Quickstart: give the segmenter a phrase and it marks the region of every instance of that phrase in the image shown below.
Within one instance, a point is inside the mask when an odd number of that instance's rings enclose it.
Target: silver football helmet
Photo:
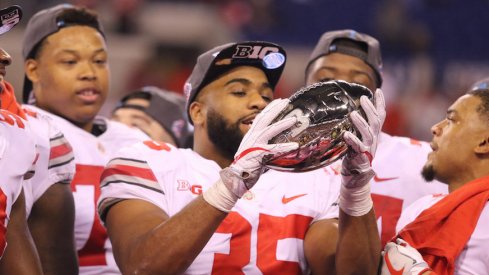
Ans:
[[[304,172],[320,168],[330,164],[342,157],[346,153],[348,146],[343,140],[342,136],[345,131],[357,133],[348,115],[354,110],[361,110],[359,100],[363,94],[372,100],[373,96],[372,92],[364,86],[343,81],[332,81],[315,83],[299,90],[290,97],[290,103],[286,109],[275,118],[274,122],[278,121],[287,117],[295,116],[298,121],[294,126],[271,139],[269,143],[299,142],[298,149],[279,155],[271,156],[265,160],[265,166],[272,169],[291,172]]]

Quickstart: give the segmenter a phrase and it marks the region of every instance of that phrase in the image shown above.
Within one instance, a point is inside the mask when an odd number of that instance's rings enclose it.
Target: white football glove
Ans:
[[[424,272],[431,271],[427,263],[423,260],[422,256],[418,251],[403,240],[397,237],[396,243],[392,242],[387,243],[383,252],[382,253],[382,258],[381,275],[399,274],[408,275],[414,275],[423,274]]]
[[[270,124],[277,116],[289,103],[289,99],[276,99],[270,103],[267,107],[256,116],[251,127],[244,137],[236,154],[235,159],[231,165],[220,172],[221,180],[216,183],[213,187],[204,193],[204,199],[215,207],[224,211],[229,211],[234,205],[237,200],[245,193],[254,186],[265,169],[263,162],[265,156],[284,153],[298,148],[298,143],[294,142],[288,143],[272,144],[268,144],[269,140],[278,134],[294,125],[297,120],[294,116],[281,120],[270,125]],[[224,185],[226,190],[222,189],[222,184]],[[211,189],[220,189],[212,192]]]
[[[373,204],[370,197],[370,189],[368,183],[374,177],[375,173],[372,168],[372,161],[376,151],[379,137],[386,115],[384,98],[381,90],[377,89],[374,95],[375,106],[365,95],[360,98],[360,104],[367,117],[368,123],[357,111],[351,112],[350,117],[352,122],[362,138],[362,141],[354,134],[350,132],[345,132],[343,136],[344,140],[349,146],[348,152],[342,162],[342,185],[340,203],[340,208],[346,213],[352,216],[361,216],[369,212]]]

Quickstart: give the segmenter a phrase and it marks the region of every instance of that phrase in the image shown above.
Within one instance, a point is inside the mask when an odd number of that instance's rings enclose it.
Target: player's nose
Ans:
[[[11,64],[12,60],[11,56],[4,50],[0,48],[0,62],[3,66],[7,66]]]

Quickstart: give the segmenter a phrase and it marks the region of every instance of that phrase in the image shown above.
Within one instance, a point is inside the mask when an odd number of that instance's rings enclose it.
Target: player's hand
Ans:
[[[347,153],[342,162],[342,167],[341,171],[342,179],[342,185],[340,191],[340,198],[339,205],[342,211],[351,216],[362,216],[370,212],[373,206],[373,202],[371,198],[369,181],[374,177],[375,173],[372,168],[372,161],[375,154],[380,133],[386,115],[384,98],[380,89],[377,89],[374,95],[375,106],[367,97],[363,96],[360,99],[360,104],[367,117],[368,122],[356,111],[352,112],[350,117],[355,127],[362,137],[361,141],[355,134],[346,131],[343,136],[344,140],[349,146]]]
[[[395,243],[391,242],[387,243],[383,252],[382,253],[382,258],[381,275],[399,274],[408,275],[415,275],[422,274],[431,270],[428,265],[423,259],[421,254],[414,248],[402,239],[398,238]]]
[[[270,124],[277,116],[289,103],[289,99],[276,99],[269,104],[261,113],[256,116],[250,129],[245,135],[235,156],[234,162],[227,168],[221,170],[221,178],[231,192],[240,197],[247,191],[255,185],[265,168],[263,164],[263,158],[268,155],[284,153],[298,148],[298,143],[294,142],[288,143],[272,144],[268,144],[269,140],[278,134],[294,125],[297,119],[294,117],[287,118],[274,123]]]
[[[350,132],[345,132],[343,137],[345,141],[349,146],[349,149],[342,163],[342,169],[343,183],[345,187],[350,188],[360,187],[368,183],[375,174],[372,168],[371,163],[376,151],[381,130],[386,115],[384,98],[381,90],[377,89],[374,95],[375,106],[365,95],[360,98],[360,104],[367,117],[368,123],[357,111],[351,112],[350,117],[352,122],[362,138],[361,140],[354,134]]]

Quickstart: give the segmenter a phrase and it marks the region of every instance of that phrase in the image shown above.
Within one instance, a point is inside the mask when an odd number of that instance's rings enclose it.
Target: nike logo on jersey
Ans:
[[[301,194],[286,198],[285,195],[282,197],[282,203],[285,204],[286,204],[294,200],[303,196],[307,195],[307,193],[303,194]]]
[[[393,180],[400,178],[398,177],[391,177],[383,178],[379,177],[376,175],[375,174],[374,181],[377,182],[381,182]]]
[[[389,258],[389,254],[387,252],[385,255],[385,260],[388,270],[391,275],[402,275],[404,270],[404,266],[402,269],[398,270],[395,269],[391,262]]]

